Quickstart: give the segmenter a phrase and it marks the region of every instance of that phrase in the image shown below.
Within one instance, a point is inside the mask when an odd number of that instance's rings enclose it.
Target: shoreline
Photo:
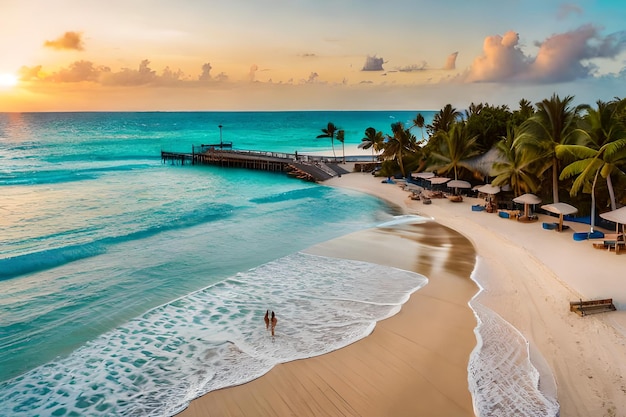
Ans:
[[[528,224],[500,218],[495,214],[471,211],[471,205],[485,202],[479,199],[467,198],[461,203],[452,203],[446,199],[432,199],[430,206],[410,199],[407,192],[397,185],[377,184],[381,181],[365,174],[355,174],[329,180],[328,185],[340,186],[372,194],[384,199],[399,200],[397,189],[406,193],[402,203],[410,211],[434,218],[439,223],[449,227],[469,238],[477,252],[478,260],[475,276],[483,290],[472,300],[490,309],[512,325],[526,339],[532,362],[541,375],[540,383],[542,390],[555,390],[560,407],[560,416],[618,415],[626,409],[626,355],[626,288],[623,284],[623,271],[626,257],[593,248],[589,241],[573,241],[572,233],[588,231],[590,225],[565,221],[571,228],[564,232],[543,230],[541,224],[545,221],[554,221],[555,217],[539,214],[539,221]],[[569,302],[580,299],[613,298],[618,311],[581,317],[569,311]],[[344,177],[351,180],[340,183]]]
[[[482,290],[471,300],[491,310],[515,328],[526,341],[531,360],[539,372],[539,383],[543,392],[556,392],[562,416],[615,415],[626,408],[626,382],[622,377],[626,372],[626,311],[620,311],[581,318],[568,310],[569,301],[581,298],[614,298],[617,306],[626,307],[626,289],[618,283],[624,260],[620,256],[593,249],[589,242],[574,242],[571,236],[572,231],[587,231],[589,225],[570,223],[570,232],[542,231],[540,222],[555,218],[541,215],[538,223],[526,224],[499,218],[494,214],[471,212],[470,206],[479,200],[468,198],[460,204],[433,198],[431,206],[409,199],[409,193],[397,185],[385,184],[370,174],[351,173],[327,181],[324,185],[348,188],[376,196],[402,208],[405,213],[432,217],[436,223],[456,231],[471,242],[478,258],[474,275]],[[273,395],[285,408],[270,408],[257,415],[279,416],[292,414],[290,406],[283,404],[287,395],[273,390],[272,386],[277,383],[286,388],[282,380],[288,376],[291,383],[299,384],[301,379],[310,380],[309,373],[329,367],[323,364],[333,356],[341,357],[335,364],[357,361],[363,367],[369,367],[367,352],[380,346],[376,340],[387,324],[410,315],[427,285],[412,296],[397,315],[378,323],[371,335],[345,348],[319,357],[302,360],[300,370],[286,370],[292,363],[279,365],[263,377],[243,385],[209,393],[193,401],[180,416],[243,415],[240,402],[259,401],[258,395]],[[306,404],[346,404],[345,400],[323,382],[325,388],[300,399],[305,405],[303,415],[379,415],[383,407],[394,407],[393,415],[403,407],[410,407],[418,391],[415,379],[401,377],[394,391],[405,395],[364,397],[367,406],[358,412],[353,408],[310,409]],[[464,404],[457,412],[441,409],[435,400],[418,410],[414,409],[406,415],[474,415],[469,394],[467,365],[471,355],[465,351],[463,375],[457,373],[454,380],[464,386],[460,402]],[[349,248],[365,237],[358,234],[343,238],[321,244],[318,248]],[[371,385],[353,370],[349,377],[339,377],[343,384],[349,384],[358,392]],[[356,358],[347,353],[354,346],[364,346]],[[476,346],[476,337],[463,335],[462,340],[472,340],[471,351]],[[223,404],[222,412],[212,413],[210,409]],[[601,264],[603,280],[597,280],[597,271]],[[446,384],[444,397],[454,390]],[[370,260],[380,258],[380,253],[373,252]],[[413,358],[424,359],[419,353],[413,352]],[[476,327],[476,318],[472,317],[472,328]],[[243,397],[234,391],[248,392]],[[399,257],[406,263],[406,254]],[[415,328],[412,322],[405,329]]]
[[[468,302],[479,290],[470,277],[475,265],[475,252],[468,240],[454,231],[433,221],[416,225],[404,223],[357,232],[313,246],[303,252],[318,255],[365,261],[420,273],[429,279],[429,283],[411,294],[397,314],[378,322],[371,334],[341,349],[319,356],[277,365],[264,375],[245,384],[214,391],[194,400],[177,416],[282,416],[287,415],[310,416],[342,416],[347,415],[370,416],[474,416],[472,400],[467,384],[469,357],[476,344],[474,329],[477,322]]]

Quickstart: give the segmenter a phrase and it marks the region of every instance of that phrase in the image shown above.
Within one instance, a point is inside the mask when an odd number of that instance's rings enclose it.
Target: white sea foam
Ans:
[[[0,414],[13,417],[41,415],[67,416],[71,415],[92,416],[168,416],[182,410],[190,400],[210,391],[247,382],[264,374],[276,364],[322,354],[345,346],[370,334],[378,321],[396,313],[412,292],[426,284],[426,278],[415,273],[368,263],[296,253],[256,268],[157,308],[85,345],[70,355],[35,369],[0,385]],[[273,339],[265,328],[263,316],[267,309],[275,311],[278,317],[277,334]]]
[[[433,219],[430,217],[426,217],[418,215],[400,215],[398,216],[393,216],[393,219],[383,223],[377,225],[377,227],[382,227],[380,228],[394,226],[409,223],[417,224],[418,223],[423,223]]]
[[[475,297],[470,303],[478,322],[475,332],[477,339],[477,344],[470,356],[468,367],[468,379],[470,392],[473,398],[474,410],[477,417],[554,417],[559,415],[559,405],[556,399],[549,393],[540,389],[539,373],[530,360],[528,342],[518,330],[496,313],[478,302]],[[473,278],[480,265],[480,259],[478,259]]]

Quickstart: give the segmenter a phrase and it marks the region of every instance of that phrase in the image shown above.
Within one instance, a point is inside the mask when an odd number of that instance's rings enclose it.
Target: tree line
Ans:
[[[426,124],[422,114],[418,113],[407,127],[400,121],[391,125],[391,133],[384,133],[371,127],[366,128],[359,148],[372,149],[372,156],[382,162],[381,174],[386,176],[399,175],[407,178],[412,172],[433,171],[440,175],[476,182],[487,182],[499,186],[509,185],[516,197],[524,193],[534,193],[551,202],[567,201],[575,205],[585,199],[584,194],[591,194],[600,211],[613,210],[626,203],[626,99],[615,98],[607,102],[599,100],[593,105],[573,105],[574,96],[561,97],[554,95],[534,104],[525,99],[520,100],[518,109],[512,110],[506,105],[495,106],[487,103],[471,103],[467,110],[461,112],[449,104],[435,114],[430,124]],[[334,153],[334,140],[338,139],[343,144],[343,130],[329,122],[319,137],[330,138]],[[418,128],[420,139],[414,134]]]

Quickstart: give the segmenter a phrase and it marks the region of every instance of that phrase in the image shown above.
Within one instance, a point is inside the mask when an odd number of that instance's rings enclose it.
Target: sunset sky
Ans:
[[[586,0],[568,3],[549,0],[445,0],[227,0],[122,0],[0,0],[0,111],[199,110],[265,110],[372,109],[438,110],[448,103],[463,109],[471,103],[507,104],[515,109],[521,97],[537,102],[554,94],[574,96],[576,104],[626,97],[626,7],[622,0]]]

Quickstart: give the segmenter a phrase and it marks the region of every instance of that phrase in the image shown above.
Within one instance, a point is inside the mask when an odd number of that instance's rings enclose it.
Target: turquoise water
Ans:
[[[389,134],[391,122],[409,122],[417,112],[272,112],[264,113],[70,113],[0,114],[0,382],[0,416],[170,415],[183,408],[188,400],[208,391],[250,380],[268,371],[274,364],[335,350],[368,334],[377,320],[392,315],[413,291],[425,283],[422,276],[375,265],[310,256],[299,252],[316,243],[384,222],[397,213],[380,201],[361,194],[300,181],[281,174],[202,166],[177,166],[160,163],[160,150],[190,151],[192,144],[219,142],[221,124],[223,140],[233,142],[235,148],[288,152],[331,152],[329,139],[315,139],[330,120],[346,130],[346,149],[355,149],[369,125]],[[260,319],[267,308],[276,310],[284,325],[275,340],[268,335]],[[328,316],[325,326],[302,319],[311,313]]]

